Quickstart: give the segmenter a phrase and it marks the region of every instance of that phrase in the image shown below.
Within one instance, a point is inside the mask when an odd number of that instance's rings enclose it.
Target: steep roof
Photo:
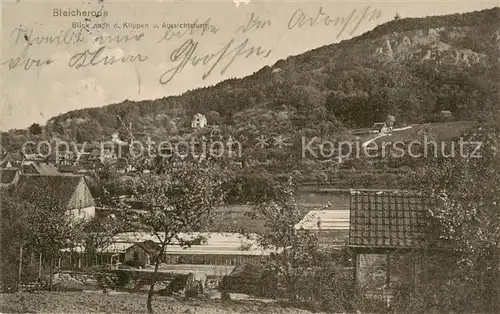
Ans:
[[[78,158],[78,161],[88,161],[91,155],[89,152],[85,152],[85,153],[80,154]]]
[[[0,182],[3,184],[7,184],[12,183],[16,175],[17,171],[17,169],[0,169]]]
[[[53,165],[45,163],[33,163],[31,164],[22,166],[23,173],[28,174],[53,175],[61,175],[61,174]]]
[[[70,165],[59,164],[57,170],[61,173],[66,173],[71,174],[77,172],[79,169],[79,167]]]
[[[60,175],[56,176],[46,175],[34,175],[23,174],[19,178],[16,188],[21,197],[29,201],[35,201],[41,197],[52,196],[64,206],[68,206],[73,195],[83,177],[74,175]]]
[[[17,161],[19,162],[24,160],[24,157],[22,153],[18,152],[10,152],[6,154],[3,160],[4,161]]]
[[[153,252],[158,251],[160,250],[160,246],[154,242],[150,240],[146,240],[146,241],[139,243],[134,244],[138,246],[139,246],[147,252],[149,253]]]
[[[351,190],[350,226],[349,244],[355,247],[378,248],[417,248],[427,245],[430,233],[428,226],[430,215],[430,209],[435,203],[434,199],[418,192],[412,191],[379,191]]]

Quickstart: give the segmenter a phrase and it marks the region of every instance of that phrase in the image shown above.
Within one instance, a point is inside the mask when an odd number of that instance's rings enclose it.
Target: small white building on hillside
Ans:
[[[384,122],[383,122],[374,123],[374,124],[372,128],[372,132],[375,133],[384,133],[388,132],[392,130],[392,127],[388,127],[386,123]]]
[[[191,127],[195,129],[199,129],[203,128],[207,126],[207,120],[205,116],[202,114],[198,113],[194,115],[194,116],[191,123]]]

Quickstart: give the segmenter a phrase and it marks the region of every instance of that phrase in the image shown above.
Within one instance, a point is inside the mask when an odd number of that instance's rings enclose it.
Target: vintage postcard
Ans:
[[[500,313],[500,8],[497,1],[434,1],[232,0],[120,1],[114,0],[48,1],[11,0],[2,2],[1,43],[0,170],[0,312],[94,313]]]

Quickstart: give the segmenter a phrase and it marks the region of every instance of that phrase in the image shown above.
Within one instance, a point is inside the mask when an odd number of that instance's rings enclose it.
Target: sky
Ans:
[[[267,65],[271,66],[279,60],[359,35],[394,18],[397,12],[402,18],[470,12],[498,6],[498,1],[409,1],[405,0],[380,2],[367,0],[354,2],[326,1],[273,1],[237,0],[199,1],[183,0],[174,2],[144,1],[31,1],[17,0],[3,3],[1,52],[2,64],[1,82],[0,131],[16,128],[24,128],[35,122],[44,125],[48,119],[71,110],[102,106],[127,100],[149,100],[182,93],[200,87],[213,85],[226,79],[250,75]],[[63,12],[74,13],[81,16],[62,16]],[[88,12],[89,17],[82,16],[80,12]],[[101,16],[91,16],[97,12],[102,12]],[[183,23],[194,23],[199,25],[187,25]],[[204,32],[200,25],[205,24]]]

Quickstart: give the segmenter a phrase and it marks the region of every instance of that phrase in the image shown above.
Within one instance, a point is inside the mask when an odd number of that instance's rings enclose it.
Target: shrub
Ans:
[[[394,310],[398,313],[484,313],[491,312],[491,305],[487,295],[492,289],[486,285],[487,279],[486,275],[481,273],[480,268],[476,265],[470,266],[460,264],[461,256],[448,251],[444,254],[437,254],[433,256],[429,256],[428,265],[428,275],[426,280],[421,280],[415,288],[411,284],[397,283],[394,289],[395,293],[393,303]]]
[[[195,298],[199,296],[200,294],[200,290],[198,285],[195,285],[189,289],[188,288],[185,292],[185,297],[188,298]]]
[[[141,268],[145,267],[145,264],[143,262],[136,260],[128,260],[124,262],[123,265],[129,266],[137,268]]]
[[[115,272],[115,275],[112,280],[114,284],[118,287],[123,288],[131,281],[132,277],[133,277],[131,272],[127,271],[119,270]]]
[[[223,291],[221,294],[221,300],[225,301],[229,301],[231,300],[230,293],[226,291]]]

